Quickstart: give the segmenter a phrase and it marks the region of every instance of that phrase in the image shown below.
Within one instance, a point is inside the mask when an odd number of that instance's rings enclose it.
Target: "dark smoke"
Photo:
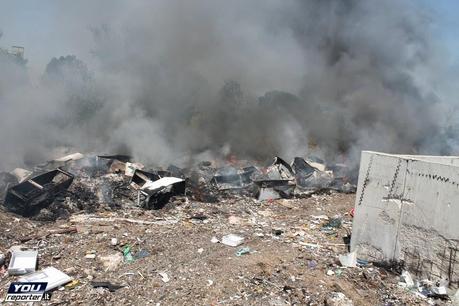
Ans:
[[[1,169],[49,159],[62,153],[63,148],[85,152],[130,153],[140,160],[153,164],[182,163],[211,158],[225,158],[231,153],[240,158],[262,160],[278,154],[287,158],[315,154],[334,162],[356,163],[360,150],[367,149],[398,153],[455,154],[457,135],[451,121],[454,98],[441,93],[443,83],[452,81],[444,77],[448,63],[432,30],[433,18],[417,1],[320,0],[300,1],[208,1],[167,1],[109,2],[100,18],[75,18],[103,8],[89,1],[59,5],[64,14],[71,14],[84,33],[93,37],[93,46],[81,45],[92,54],[91,67],[76,56],[52,58],[39,81],[30,79],[25,62],[16,62],[12,56],[0,55],[0,117]]]

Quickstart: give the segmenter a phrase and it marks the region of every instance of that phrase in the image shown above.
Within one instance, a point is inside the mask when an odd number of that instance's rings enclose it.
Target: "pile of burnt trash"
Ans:
[[[339,164],[328,167],[319,159],[314,160],[297,157],[290,164],[277,156],[269,166],[257,166],[248,162],[228,163],[218,168],[211,162],[206,161],[189,168],[182,168],[172,165],[165,169],[146,166],[140,163],[133,162],[131,156],[121,155],[85,155],[76,153],[36,166],[30,170],[17,168],[10,172],[0,172],[0,193],[2,204],[7,210],[20,215],[46,221],[61,218],[67,218],[73,212],[84,210],[90,213],[100,208],[115,209],[133,206],[149,209],[161,209],[168,203],[185,196],[197,201],[212,203],[228,197],[254,197],[261,201],[281,198],[308,197],[315,193],[331,191],[350,193],[355,192],[356,187],[350,178],[352,173],[345,165]]]

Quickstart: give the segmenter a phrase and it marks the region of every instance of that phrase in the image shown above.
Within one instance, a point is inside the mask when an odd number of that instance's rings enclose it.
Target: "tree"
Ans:
[[[45,75],[48,78],[54,81],[61,81],[75,83],[84,83],[91,80],[91,75],[85,63],[80,60],[74,55],[67,55],[66,57],[62,56],[58,58],[53,58],[48,64],[46,68]]]

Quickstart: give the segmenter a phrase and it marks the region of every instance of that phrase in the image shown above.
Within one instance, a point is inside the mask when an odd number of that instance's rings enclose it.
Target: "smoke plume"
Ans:
[[[213,1],[164,0],[160,1],[58,2],[56,6],[69,21],[56,31],[82,32],[67,39],[69,44],[78,46],[71,55],[52,58],[39,80],[30,78],[27,63],[0,53],[0,169],[7,169],[53,158],[64,148],[85,152],[128,153],[147,163],[161,165],[171,163],[184,164],[202,159],[224,158],[231,154],[244,159],[261,160],[277,155],[289,158],[311,154],[319,155],[329,161],[356,164],[361,149],[401,153],[454,154],[456,149],[454,119],[454,98],[442,91],[444,84],[451,81],[444,76],[448,65],[441,43],[432,33],[433,16],[416,1],[329,0],[291,1],[258,0]],[[86,64],[78,55],[90,51],[91,58]],[[29,62],[35,57],[26,51]]]

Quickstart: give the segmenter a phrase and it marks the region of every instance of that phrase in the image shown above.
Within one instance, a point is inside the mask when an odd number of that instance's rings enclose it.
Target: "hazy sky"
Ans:
[[[90,30],[90,26],[99,26],[91,24],[85,20],[100,20],[100,25],[110,18],[110,24],[115,19],[123,16],[110,16],[111,12],[118,11],[114,9],[117,5],[123,5],[122,1],[114,0],[108,0],[89,1],[85,0],[77,1],[78,5],[72,1],[50,0],[31,1],[27,0],[0,0],[0,28],[3,32],[3,36],[0,40],[0,47],[9,47],[13,45],[24,46],[29,68],[35,73],[41,73],[46,65],[52,57],[73,54],[91,64],[90,51],[93,43]],[[457,37],[459,30],[459,0],[422,0],[433,12],[435,26],[439,36],[444,37],[444,47],[448,49],[455,63],[459,63],[459,41]],[[136,6],[135,1],[129,1],[129,6]],[[80,3],[85,1],[89,3],[85,6]]]
[[[91,59],[90,53],[92,41],[90,26],[99,26],[96,24],[89,24],[94,20],[100,19],[100,25],[108,18],[106,8],[112,9],[117,1],[100,1],[96,4],[88,2],[87,9],[80,3],[85,1],[78,1],[80,5],[74,5],[72,1],[57,1],[53,0],[31,1],[22,0],[12,1],[0,0],[0,28],[3,32],[3,36],[0,40],[0,46],[5,48],[14,45],[24,46],[25,50],[25,56],[28,60],[28,66],[35,72],[41,72],[52,57],[67,55],[75,55],[87,61]]]

